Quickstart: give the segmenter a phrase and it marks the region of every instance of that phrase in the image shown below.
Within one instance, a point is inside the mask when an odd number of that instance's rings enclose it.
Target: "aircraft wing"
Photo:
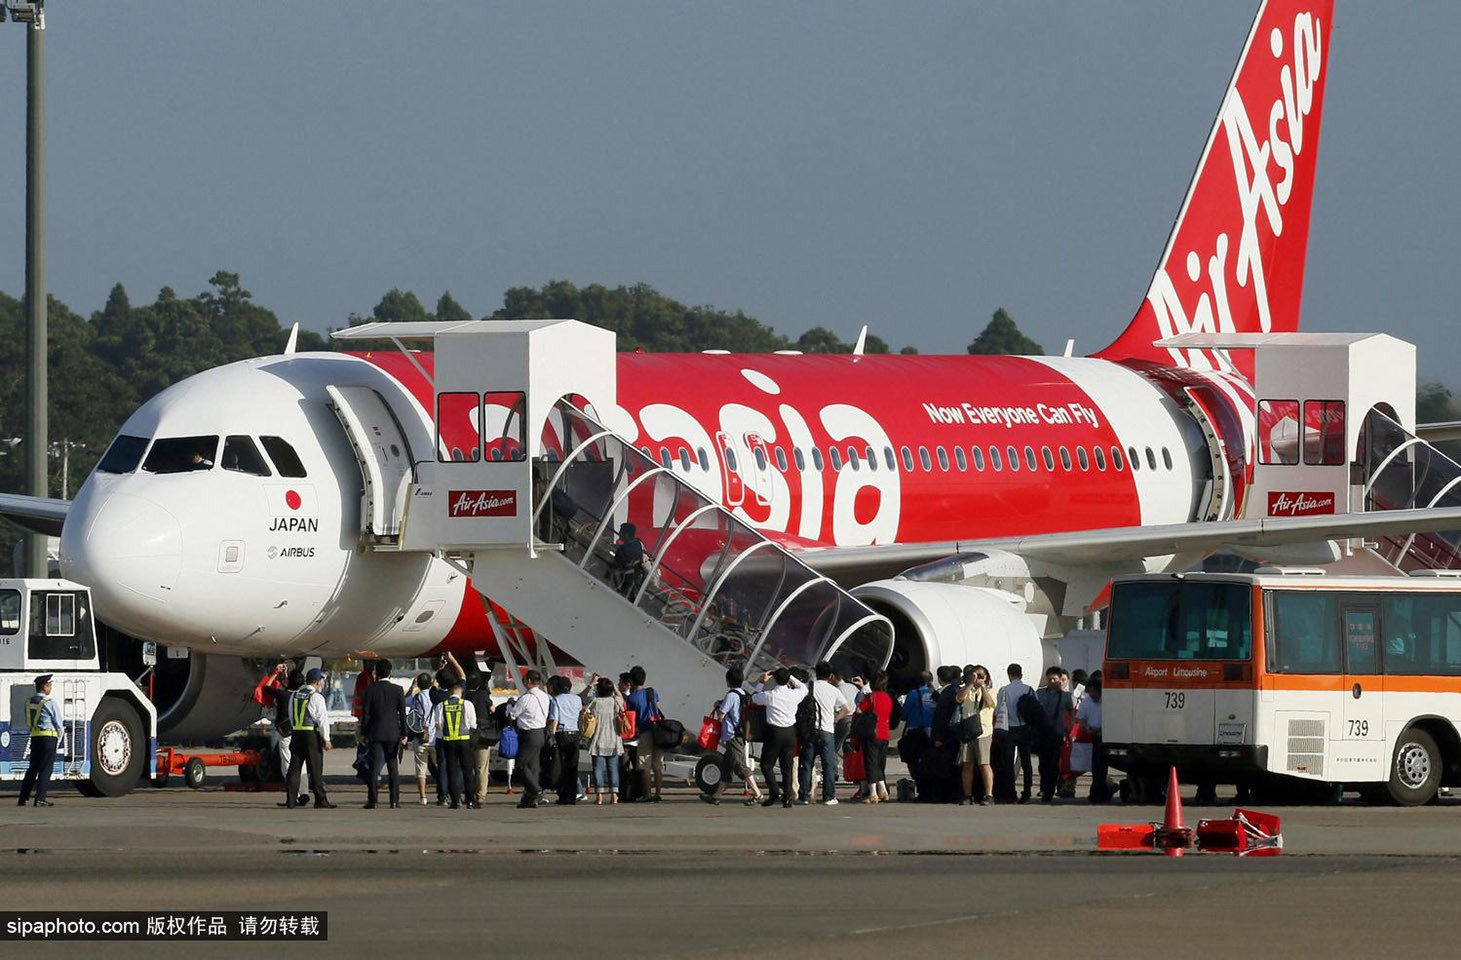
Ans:
[[[959,554],[998,550],[1055,563],[1082,564],[1190,553],[1209,553],[1226,549],[1289,545],[1352,538],[1461,529],[1461,507],[1397,510],[1291,518],[1272,518],[1097,529],[1016,537],[850,547],[815,548],[799,552],[798,557],[817,571],[836,577],[889,576],[910,567]]]
[[[52,498],[46,498],[0,492],[0,516],[28,530],[50,536],[60,536],[71,501]]]

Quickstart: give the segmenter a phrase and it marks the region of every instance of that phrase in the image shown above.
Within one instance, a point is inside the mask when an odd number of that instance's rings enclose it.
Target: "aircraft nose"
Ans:
[[[182,555],[181,526],[174,515],[151,499],[118,492],[102,500],[74,506],[83,506],[83,517],[68,516],[62,539],[63,574],[91,587],[98,615],[122,629],[145,629],[168,600],[180,574]]]

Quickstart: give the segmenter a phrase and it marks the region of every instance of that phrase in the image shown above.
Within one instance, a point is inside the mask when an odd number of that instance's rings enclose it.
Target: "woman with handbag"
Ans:
[[[854,717],[852,735],[860,741],[864,757],[865,775],[862,803],[877,803],[888,800],[888,790],[884,781],[887,746],[891,736],[890,723],[893,706],[891,695],[887,692],[888,678],[886,672],[878,671],[873,676],[866,692],[859,702]],[[853,682],[862,688],[861,678],[854,678]]]
[[[993,773],[991,758],[994,728],[995,696],[991,688],[988,669],[980,665],[974,665],[964,686],[956,698],[960,728],[960,753],[964,802],[970,804],[975,802],[974,779],[975,769],[979,769],[982,788],[979,804],[985,805],[993,804]]]
[[[595,795],[594,805],[603,805],[606,795],[610,805],[617,804],[620,783],[619,772],[619,758],[625,752],[618,723],[623,714],[624,706],[611,679],[601,677],[596,680],[592,698],[584,708],[585,718],[584,723],[592,725],[592,734],[584,730],[584,738],[592,760]]]

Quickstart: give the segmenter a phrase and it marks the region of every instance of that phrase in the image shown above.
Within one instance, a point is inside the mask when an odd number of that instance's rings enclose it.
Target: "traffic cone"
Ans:
[[[1180,796],[1177,772],[1174,765],[1170,770],[1169,784],[1167,791],[1163,826],[1162,831],[1169,842],[1163,845],[1163,852],[1168,856],[1183,856],[1185,852],[1185,844],[1179,842],[1191,834],[1185,824]]]

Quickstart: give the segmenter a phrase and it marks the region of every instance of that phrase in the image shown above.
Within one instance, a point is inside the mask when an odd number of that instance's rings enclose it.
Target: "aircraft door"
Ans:
[[[745,467],[739,461],[734,444],[730,436],[724,432],[717,432],[715,442],[722,461],[725,465],[723,494],[724,504],[728,509],[741,505],[745,497],[745,487],[741,472]]]
[[[750,455],[750,461],[747,465],[747,474],[750,480],[751,491],[757,506],[765,507],[771,504],[774,487],[771,472],[772,468],[769,450],[764,440],[759,434],[747,433],[744,438],[746,448]]]
[[[393,539],[399,536],[406,497],[412,477],[412,453],[394,415],[380,394],[371,388],[326,386],[331,408],[344,427],[356,454],[363,480],[361,507],[361,534],[377,539]]]

